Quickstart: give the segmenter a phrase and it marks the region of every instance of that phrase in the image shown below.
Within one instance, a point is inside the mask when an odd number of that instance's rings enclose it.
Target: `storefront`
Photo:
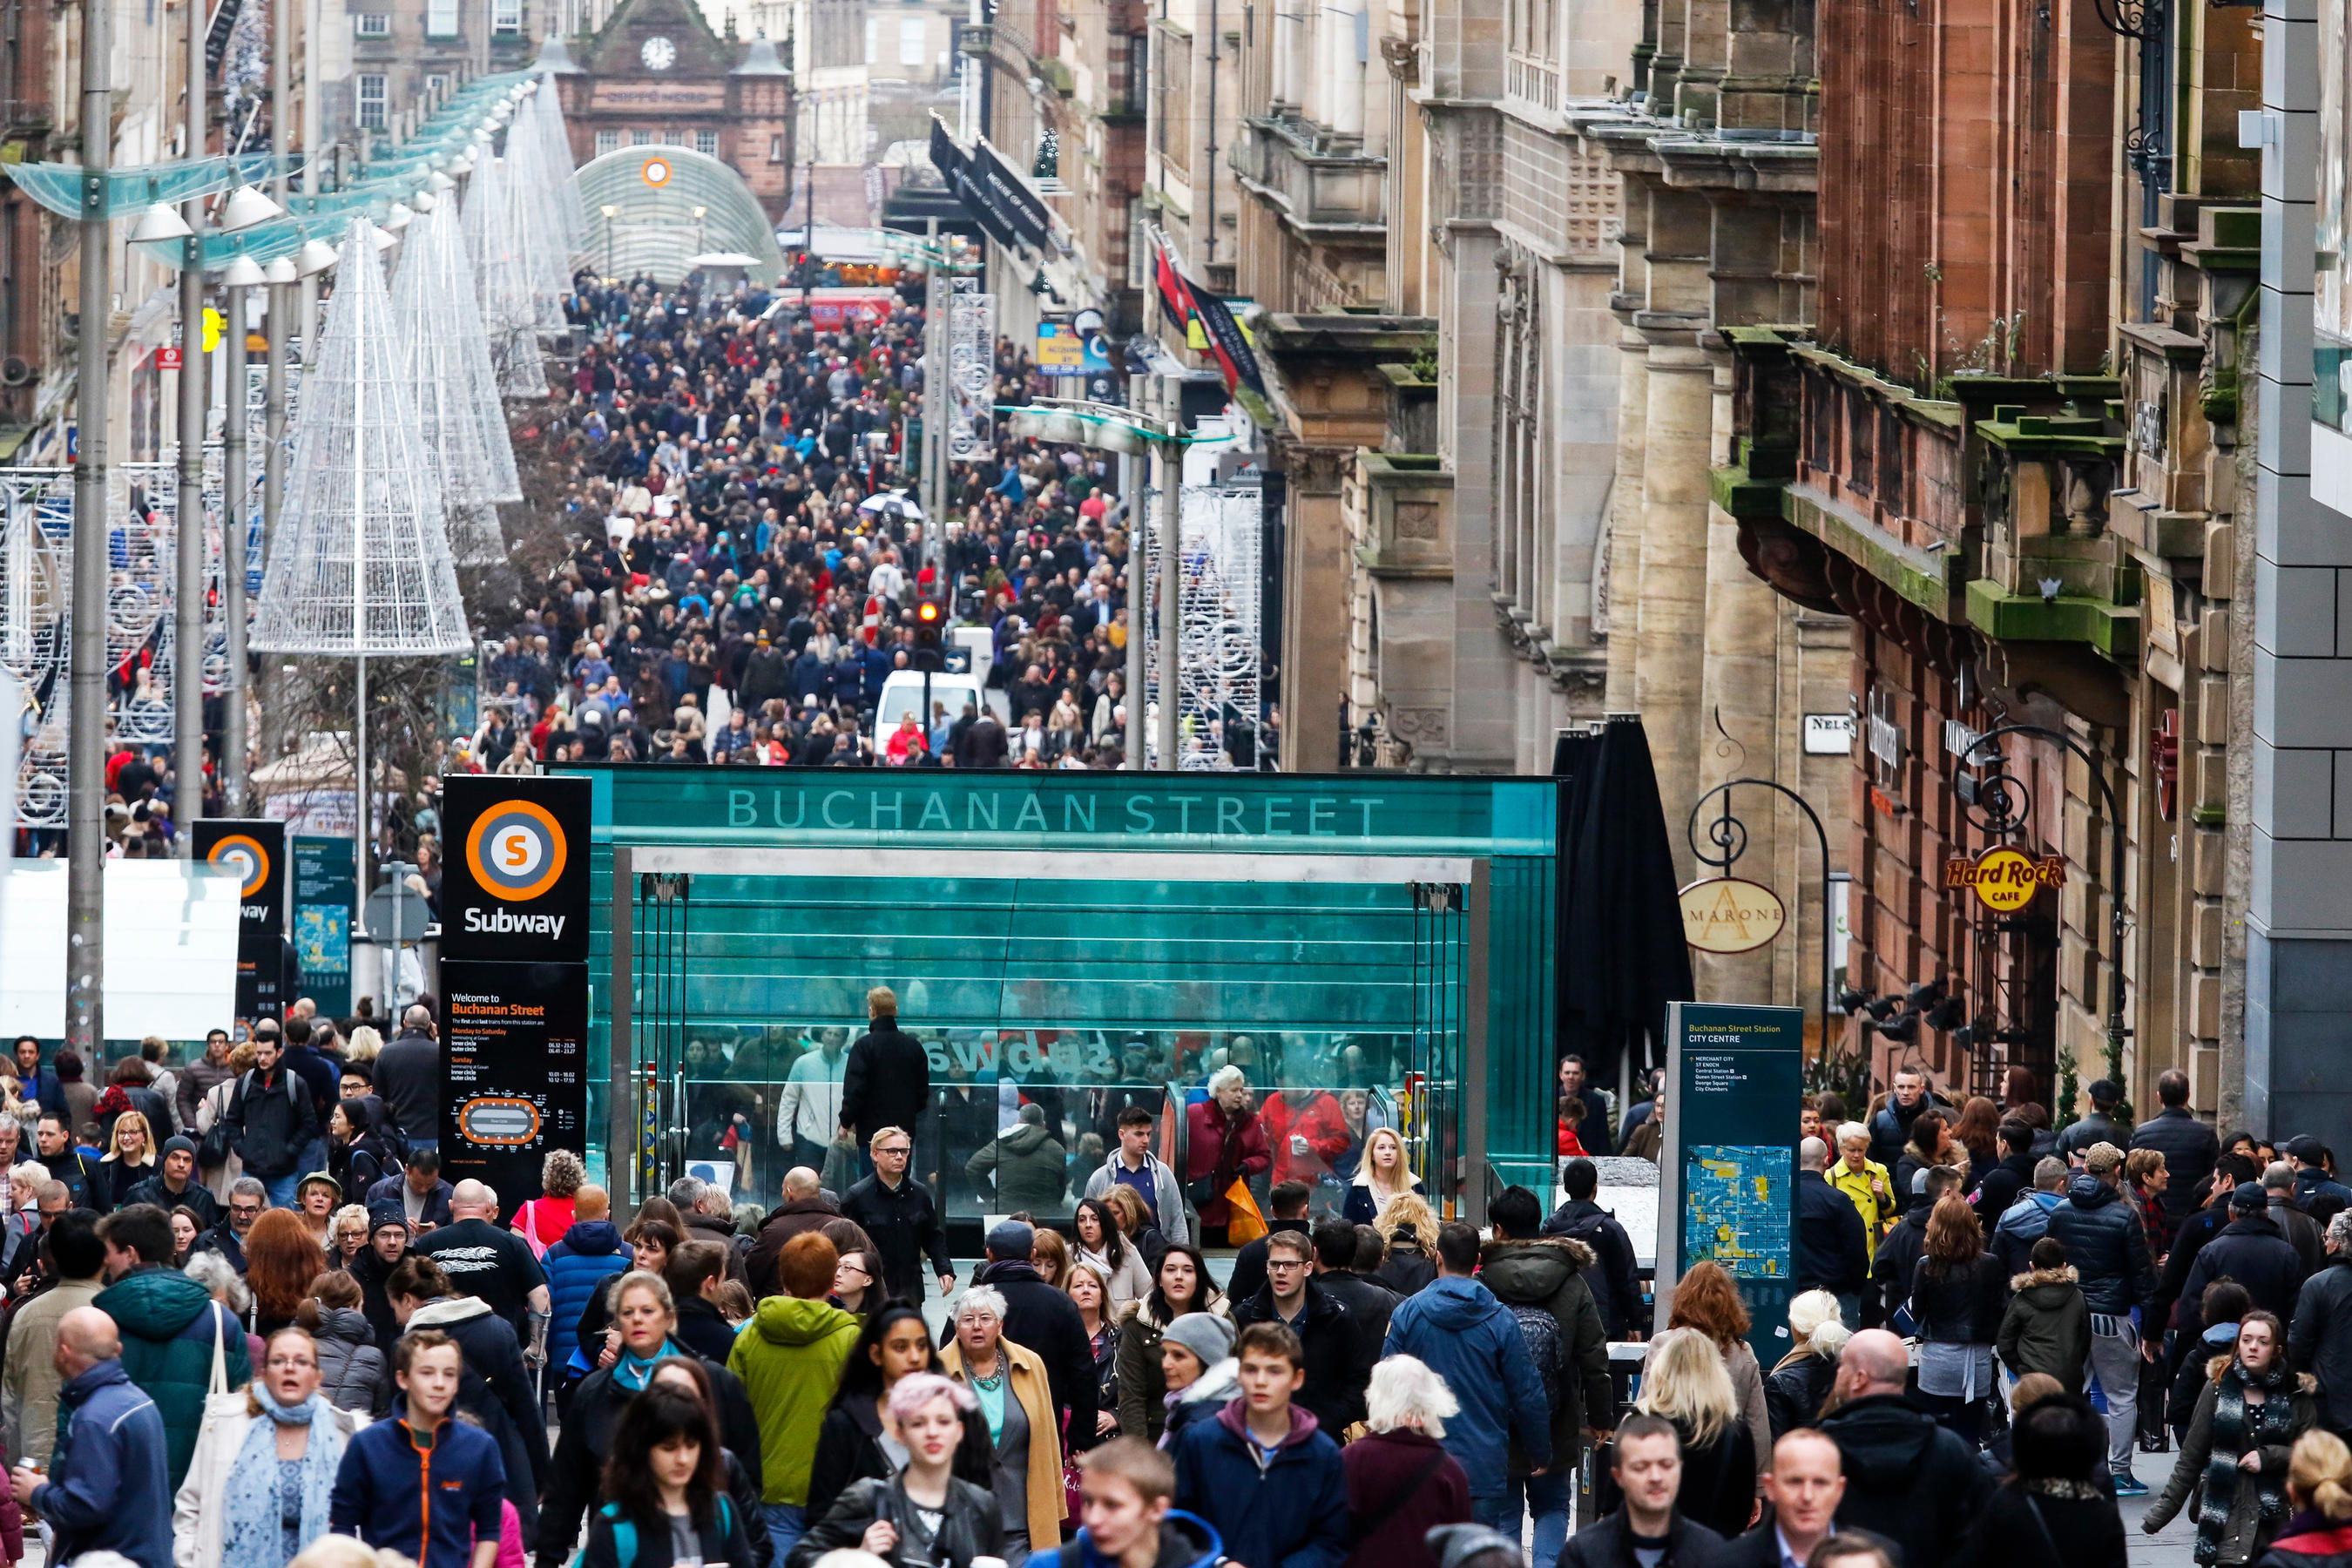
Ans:
[[[1550,1183],[1555,795],[1548,779],[673,769],[647,766],[595,770],[593,1051],[604,1057],[590,1118],[638,1159],[615,1189],[640,1197],[688,1167],[720,1176],[748,1201],[773,1205],[784,1169],[818,1160],[846,1174],[848,1156],[806,1138],[830,1122],[841,1049],[863,1029],[867,989],[887,984],[931,1060],[931,1113],[917,1132],[919,1173],[941,1183],[952,1218],[1011,1209],[978,1155],[1035,1103],[1076,1187],[1116,1139],[1116,1110],[1132,1100],[1160,1108],[1161,1149],[1173,1153],[1182,1103],[1217,1064],[1241,1065],[1274,1121],[1313,1118],[1345,1130],[1348,1150],[1333,1158],[1277,1152],[1276,1173],[1311,1180],[1319,1207],[1337,1208],[1369,1130],[1396,1126],[1439,1211],[1481,1214],[1489,1185]],[[1052,1154],[1019,1138],[1030,1178]]]

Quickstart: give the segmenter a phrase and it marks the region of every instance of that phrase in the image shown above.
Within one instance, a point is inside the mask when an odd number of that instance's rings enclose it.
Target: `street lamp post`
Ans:
[[[607,250],[607,278],[617,279],[615,257],[615,219],[617,212],[616,205],[605,204],[599,208],[606,225]]]
[[[108,474],[108,324],[111,310],[107,174],[111,159],[110,0],[82,0],[79,126],[83,128],[77,382],[68,731],[68,952],[65,1041],[87,1062],[97,1062],[102,1039],[104,734],[106,688],[105,626],[109,561]]]
[[[186,200],[181,216],[190,232],[179,281],[181,343],[174,622],[174,796],[175,842],[182,858],[192,854],[192,826],[204,814],[203,664],[205,649],[205,565],[206,533],[203,490],[204,438],[209,396],[204,344],[203,197]],[[205,6],[185,5],[185,156],[201,160],[206,153]]]

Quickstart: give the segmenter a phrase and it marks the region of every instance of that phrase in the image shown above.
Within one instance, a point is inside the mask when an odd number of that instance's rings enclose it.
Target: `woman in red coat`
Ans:
[[[1272,1161],[1265,1131],[1251,1102],[1251,1091],[1242,1068],[1229,1065],[1217,1070],[1209,1079],[1209,1101],[1187,1107],[1188,1131],[1185,1175],[1187,1194],[1201,1215],[1200,1245],[1224,1247],[1230,1206],[1223,1195],[1235,1181],[1265,1173]],[[1202,1177],[1212,1180],[1205,1200],[1193,1184]]]

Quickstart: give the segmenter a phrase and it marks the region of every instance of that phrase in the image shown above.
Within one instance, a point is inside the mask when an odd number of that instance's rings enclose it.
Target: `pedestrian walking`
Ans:
[[[499,1553],[502,1511],[509,1488],[497,1440],[478,1428],[453,1417],[465,1363],[456,1341],[436,1330],[423,1329],[403,1337],[394,1354],[395,1395],[389,1416],[357,1432],[347,1444],[330,1497],[332,1531],[401,1554],[422,1568],[494,1568]]]
[[[2033,1244],[2030,1270],[2012,1277],[2008,1284],[2012,1294],[2004,1310],[1997,1342],[2000,1363],[2014,1376],[2041,1372],[2053,1377],[2067,1394],[2081,1394],[2090,1350],[2090,1312],[2074,1268],[2067,1262],[2064,1245],[2047,1235]]]
[[[1656,1415],[1636,1413],[1619,1426],[1610,1448],[1610,1476],[1621,1501],[1613,1510],[1569,1540],[1559,1559],[1562,1568],[1707,1568],[1724,1550],[1724,1538],[1704,1524],[1686,1517],[1678,1506],[1683,1473],[1680,1439],[1674,1423]]]
[[[945,1375],[970,1389],[977,1400],[992,1444],[992,1489],[1000,1510],[1008,1563],[1058,1542],[1060,1521],[1067,1513],[1063,1480],[1061,1420],[1053,1399],[1045,1363],[1035,1352],[1006,1336],[1006,1300],[996,1287],[983,1283],[970,1288],[957,1302],[953,1339],[940,1352]]]
[[[2284,1330],[2275,1315],[2256,1310],[2241,1321],[2234,1353],[2215,1357],[2178,1456],[2172,1476],[2142,1516],[2142,1530],[2153,1535],[2197,1498],[2195,1556],[2200,1565],[2233,1568],[2259,1560],[2288,1514],[2285,1482],[2294,1444],[2316,1424],[2315,1381],[2295,1371],[2284,1352]]]
[[[50,1526],[50,1561],[68,1564],[88,1553],[114,1552],[142,1568],[173,1568],[172,1510],[167,1434],[155,1403],[133,1383],[121,1360],[122,1346],[114,1319],[93,1305],[68,1310],[58,1321],[53,1358],[59,1379],[58,1440],[45,1472],[20,1463],[10,1474],[12,1499]]]
[[[2092,1339],[2089,1369],[2104,1391],[2110,1433],[2110,1467],[2119,1496],[2145,1495],[2147,1486],[2131,1474],[2130,1462],[2137,1434],[2137,1391],[2143,1347],[2131,1310],[2148,1302],[2156,1289],[2156,1278],[2141,1226],[2119,1190],[2124,1153],[2112,1143],[2099,1142],[2084,1151],[2084,1171],[2070,1183],[2065,1202],[2052,1212],[2047,1233],[2063,1245],[2091,1314]]]
[[[175,1497],[173,1518],[176,1568],[283,1568],[331,1528],[331,1493],[349,1442],[366,1416],[340,1407],[322,1393],[321,1369],[315,1342],[308,1331],[289,1326],[268,1337],[262,1370],[246,1391],[211,1395],[188,1472]]]
[[[1911,1366],[1904,1342],[1885,1330],[1866,1330],[1853,1334],[1842,1353],[1834,1394],[1839,1406],[1822,1418],[1819,1428],[1837,1444],[1847,1486],[1838,1519],[1842,1529],[1865,1531],[1895,1543],[1905,1568],[1946,1568],[1961,1552],[1969,1525],[1979,1510],[1990,1479],[1969,1444],[1904,1397]]]
[[[1261,1322],[1243,1331],[1235,1342],[1242,1394],[1213,1415],[1188,1425],[1174,1447],[1178,1507],[1207,1521],[1218,1532],[1230,1561],[1239,1564],[1280,1563],[1288,1568],[1339,1568],[1349,1555],[1350,1525],[1344,1470],[1338,1444],[1292,1398],[1305,1379],[1304,1352],[1296,1334],[1279,1322]]]
[[[736,1337],[726,1365],[741,1383],[759,1417],[761,1498],[769,1534],[777,1553],[788,1553],[806,1527],[811,1472],[821,1427],[860,1331],[856,1317],[825,1301],[834,1283],[837,1256],[832,1242],[820,1234],[804,1234],[786,1243],[778,1255],[778,1274],[785,1293],[759,1302],[751,1327]]]
[[[1441,1377],[1413,1356],[1386,1358],[1374,1369],[1368,1394],[1367,1435],[1343,1448],[1341,1456],[1353,1544],[1347,1568],[1437,1568],[1426,1541],[1432,1529],[1472,1521],[1467,1479],[1443,1444],[1446,1419],[1458,1413],[1458,1403]],[[1549,1561],[1538,1553],[1538,1568],[1548,1568],[1559,1557],[1556,1545]]]

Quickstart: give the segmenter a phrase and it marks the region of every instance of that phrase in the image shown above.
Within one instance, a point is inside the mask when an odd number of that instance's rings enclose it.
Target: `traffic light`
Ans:
[[[915,612],[915,654],[911,662],[915,668],[940,671],[944,669],[943,645],[944,617],[942,607],[936,599],[927,597],[918,603]]]

